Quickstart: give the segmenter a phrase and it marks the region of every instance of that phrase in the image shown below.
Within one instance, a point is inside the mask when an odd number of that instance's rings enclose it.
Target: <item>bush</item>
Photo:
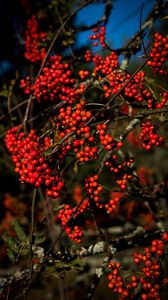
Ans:
[[[71,12],[72,6],[65,2],[69,14],[61,15],[59,9],[61,1],[52,1],[49,8],[45,8],[44,20],[34,15],[28,20],[25,35],[25,63],[17,79],[11,83],[5,104],[8,113],[1,116],[3,134],[2,149],[2,169],[9,169],[1,176],[11,177],[11,186],[5,185],[1,195],[3,202],[0,230],[2,236],[3,262],[13,270],[0,279],[1,299],[28,299],[32,296],[41,299],[109,299],[114,296],[118,299],[165,299],[168,280],[167,268],[168,260],[167,204],[168,176],[166,163],[167,157],[167,140],[168,92],[166,84],[167,76],[168,36],[155,29],[154,22],[161,17],[163,21],[168,3],[158,1],[155,5],[137,33],[122,48],[114,50],[106,43],[106,26],[113,6],[107,2],[104,17],[92,26],[79,28],[77,30],[92,29],[92,33],[89,38],[93,43],[93,47],[86,42],[86,48],[73,52],[71,46],[75,41],[74,36],[75,28],[72,21],[76,12],[92,1],[76,3],[75,11]],[[136,65],[130,57],[143,50],[144,54],[136,59]],[[61,27],[54,19],[54,11],[59,16]],[[12,189],[17,178],[20,182],[15,191]],[[152,25],[155,31],[153,35],[148,32]],[[53,36],[54,25],[58,29]],[[12,107],[13,99],[18,102]],[[7,115],[8,121],[3,121]],[[146,33],[148,40],[144,39]]]

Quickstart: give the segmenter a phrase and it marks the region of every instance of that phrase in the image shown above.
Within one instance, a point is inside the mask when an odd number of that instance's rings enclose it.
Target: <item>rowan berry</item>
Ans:
[[[139,135],[139,140],[143,142],[142,145],[142,147],[148,151],[149,150],[150,150],[153,145],[158,146],[162,145],[164,141],[163,137],[159,137],[155,131],[154,127],[150,121],[145,122],[147,123],[142,123],[141,126],[141,131]]]
[[[156,73],[158,73],[162,75],[167,75],[167,71],[165,62],[166,62],[168,55],[168,36],[164,37],[160,34],[159,33],[155,33],[154,38],[154,42],[153,47],[150,52],[149,55],[150,59],[148,60],[147,65],[152,67]]]
[[[25,41],[25,57],[32,62],[38,62],[43,60],[46,54],[46,50],[44,46],[45,41],[46,43],[47,38],[47,34],[44,32],[38,32],[38,23],[36,18],[34,15],[28,20],[27,25],[27,29],[25,33],[26,38]]]

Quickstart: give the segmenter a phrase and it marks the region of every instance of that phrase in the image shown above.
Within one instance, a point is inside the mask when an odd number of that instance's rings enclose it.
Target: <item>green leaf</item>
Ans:
[[[63,262],[62,261],[56,262],[55,266],[56,266],[57,269],[68,270],[72,269],[77,271],[81,271],[83,269],[81,261],[78,259],[75,260],[69,263]]]
[[[161,20],[165,20],[168,19],[168,16],[166,16],[161,19]]]
[[[82,261],[78,258],[76,259],[69,264],[71,267],[73,269],[77,271],[82,271],[83,270]]]
[[[23,248],[25,249],[21,249],[20,254],[24,256],[28,255],[30,250],[29,248]]]
[[[15,263],[16,259],[14,253],[9,249],[7,249],[7,253],[8,257],[12,263]]]
[[[54,212],[58,211],[64,208],[65,204],[61,204],[63,205],[55,205],[53,209]]]
[[[63,40],[62,43],[63,46],[67,46],[68,44],[67,40]]]
[[[12,237],[6,236],[4,233],[2,236],[3,241],[8,245],[9,249],[11,249],[14,253],[18,254],[19,252],[19,247],[16,242]]]
[[[14,220],[12,224],[14,230],[19,240],[23,242],[28,243],[28,239],[24,231],[20,225],[17,220]]]
[[[36,245],[41,244],[46,240],[46,235],[44,234],[37,234],[35,237],[35,243]]]
[[[58,272],[57,272],[55,267],[51,266],[45,266],[45,270],[47,273],[47,274],[52,276],[56,278],[59,278],[60,276]]]

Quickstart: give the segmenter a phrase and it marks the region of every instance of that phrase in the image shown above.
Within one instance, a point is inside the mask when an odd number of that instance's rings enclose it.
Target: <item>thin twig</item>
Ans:
[[[32,262],[33,254],[33,248],[32,250],[33,242],[34,226],[35,207],[35,203],[37,191],[36,187],[33,192],[32,204],[31,211],[31,221],[30,238],[30,258],[31,270],[29,283],[25,292],[24,300],[27,298],[28,293],[29,293],[32,281],[33,273],[33,260]]]
[[[27,99],[23,101],[12,108],[9,110],[11,111],[8,111],[5,115],[4,113],[1,117],[0,115],[0,121],[6,117],[12,112],[16,110],[20,107],[27,103],[28,103],[29,99]]]

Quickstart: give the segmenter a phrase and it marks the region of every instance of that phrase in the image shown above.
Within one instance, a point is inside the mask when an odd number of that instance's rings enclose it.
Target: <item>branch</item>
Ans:
[[[49,55],[57,39],[64,29],[65,26],[74,15],[81,9],[93,1],[94,0],[89,0],[82,2],[83,3],[73,11],[62,24],[59,30],[55,32],[54,37],[52,41],[44,58],[41,65],[37,75],[35,79],[36,80],[40,75],[46,62]],[[28,101],[28,102],[24,118],[23,123],[24,130],[26,131],[26,125],[28,117],[29,111],[31,104],[31,103],[33,99],[33,95],[31,95]]]
[[[147,28],[151,28],[153,25],[154,21],[158,20],[157,19],[164,11],[168,6],[168,1],[163,1],[157,0],[156,3],[151,11],[145,20],[143,24],[141,24],[141,30],[136,33],[122,48],[116,50],[117,54],[120,54],[125,52],[125,54],[129,56],[133,54],[136,54],[141,48],[142,37],[144,33]]]

